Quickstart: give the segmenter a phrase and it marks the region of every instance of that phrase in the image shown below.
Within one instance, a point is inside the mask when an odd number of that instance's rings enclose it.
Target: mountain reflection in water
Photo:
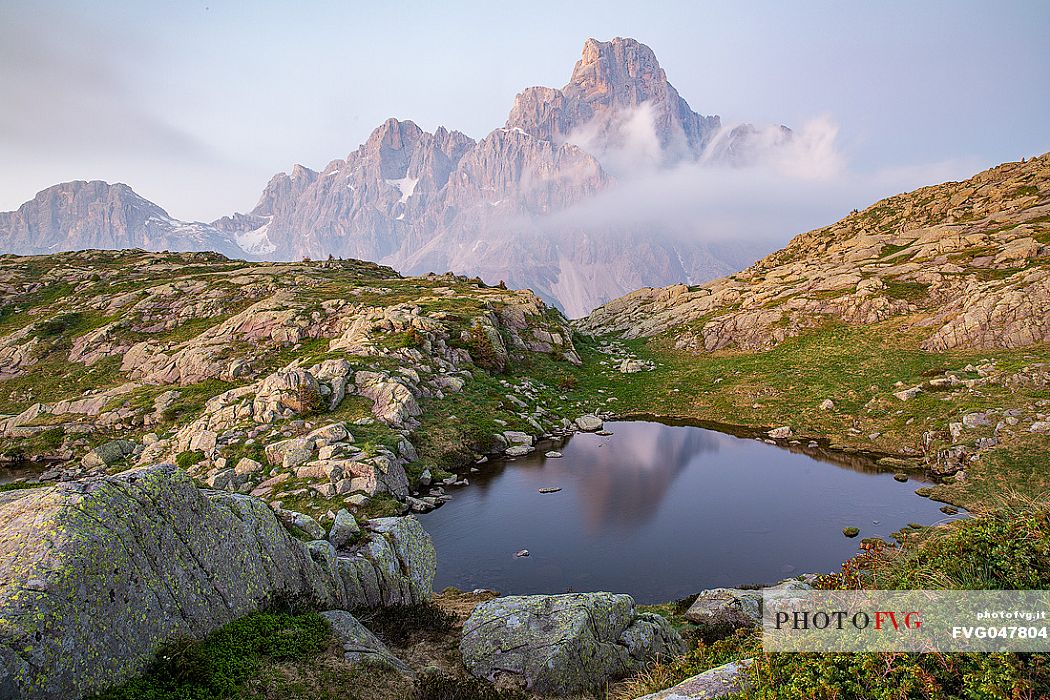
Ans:
[[[713,586],[771,582],[808,571],[830,571],[855,552],[858,542],[842,536],[842,527],[859,526],[863,536],[883,536],[911,522],[929,524],[945,519],[938,504],[915,495],[916,482],[899,483],[868,460],[797,445],[790,450],[704,428],[637,420],[606,423],[613,435],[577,434],[560,446],[539,445],[536,453],[514,461],[497,461],[470,475],[471,485],[452,492],[453,501],[420,518],[439,550],[436,587],[493,588],[505,594],[556,593],[568,590],[604,590],[631,593],[641,602],[670,601]],[[553,446],[564,457],[548,459],[542,453]],[[530,550],[529,558],[514,558],[520,548]],[[539,488],[560,487],[557,493],[541,494]]]
[[[585,525],[588,532],[597,532],[607,529],[633,527],[650,520],[659,510],[658,506],[677,477],[701,454],[719,450],[718,433],[698,430],[681,430],[657,423],[655,429],[635,430],[635,426],[644,424],[621,423],[615,425],[615,430],[631,432],[630,439],[617,441],[585,439],[575,441],[571,455],[572,465],[584,465],[588,472],[587,487],[577,491],[576,496],[585,515]],[[536,475],[539,481],[550,478],[550,471]]]

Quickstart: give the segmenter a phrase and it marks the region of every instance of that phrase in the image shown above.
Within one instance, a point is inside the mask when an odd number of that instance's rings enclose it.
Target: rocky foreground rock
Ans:
[[[367,538],[338,552],[327,540],[305,542],[293,537],[264,502],[243,494],[198,489],[187,475],[173,466],[164,464],[102,477],[0,494],[0,698],[54,700],[81,697],[140,672],[163,642],[178,636],[202,637],[213,629],[280,599],[299,600],[319,610],[417,604],[429,600],[437,560],[428,535],[412,517],[369,521]],[[380,656],[397,667],[380,644],[341,619],[348,654]]]
[[[465,624],[460,649],[465,666],[473,675],[493,681],[522,686],[537,693],[559,695],[588,691],[638,670],[655,658],[668,658],[685,652],[685,643],[668,622],[658,615],[636,612],[631,596],[606,593],[578,593],[546,596],[512,596],[485,602],[477,607]]]
[[[712,700],[733,696],[746,690],[747,684],[744,674],[751,661],[746,659],[741,661],[731,662],[708,670],[671,687],[636,699],[639,700]]]

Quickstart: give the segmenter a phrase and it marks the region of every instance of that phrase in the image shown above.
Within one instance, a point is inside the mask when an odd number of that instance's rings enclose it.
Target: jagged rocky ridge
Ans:
[[[630,339],[666,334],[678,348],[698,352],[765,349],[829,320],[864,325],[898,317],[906,328],[922,335],[921,347],[934,352],[958,348],[1015,348],[1050,340],[1050,153],[1026,162],[1002,164],[964,181],[927,187],[885,199],[832,225],[797,236],[787,246],[739,273],[701,285],[640,289],[597,309],[577,325],[585,333],[614,333]]]
[[[151,250],[214,250],[236,257],[287,260],[333,255],[378,261],[408,273],[451,270],[530,289],[577,317],[599,304],[640,286],[703,280],[738,269],[760,252],[740,242],[693,243],[655,227],[592,227],[558,216],[615,185],[616,175],[609,166],[630,133],[643,128],[657,143],[656,165],[669,166],[684,160],[744,164],[755,160],[756,131],[751,127],[723,128],[718,117],[696,114],[671,85],[650,48],[632,39],[616,38],[607,42],[589,39],[567,85],[561,89],[531,87],[518,95],[505,126],[478,140],[442,127],[429,134],[410,121],[388,120],[357,150],[317,171],[298,165],[271,178],[255,208],[207,224],[178,222],[122,185],[76,182],[50,187],[16,212],[0,215],[0,251],[27,254],[89,248],[145,248]],[[780,140],[791,139],[785,128]]]

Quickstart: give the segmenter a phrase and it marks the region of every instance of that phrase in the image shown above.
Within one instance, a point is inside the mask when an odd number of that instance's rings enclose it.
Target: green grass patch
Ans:
[[[95,700],[208,700],[237,697],[245,684],[257,675],[262,661],[294,661],[305,660],[326,650],[333,639],[326,619],[315,613],[296,615],[272,612],[257,612],[235,621],[213,632],[201,641],[182,639],[166,644],[157,653],[155,659],[142,676],[95,696]]]
[[[895,255],[908,248],[914,243],[910,242],[908,243],[899,245],[895,244],[887,244],[882,247],[879,256],[880,259],[885,259]]]
[[[121,383],[120,358],[114,357],[105,358],[86,368],[81,364],[69,362],[62,354],[54,353],[43,358],[29,368],[28,372],[0,383],[0,413],[15,414],[34,402],[52,402],[67,398],[76,398],[91,390],[110,388]]]
[[[0,484],[0,492],[7,492],[32,489],[50,486],[54,484],[47,482],[36,482],[14,481],[11,482]]]
[[[194,466],[204,460],[205,456],[202,450],[187,450],[179,453],[176,457],[175,464],[181,469],[186,470]]]
[[[929,285],[923,283],[897,280],[887,280],[883,282],[885,284],[884,293],[891,298],[903,300],[914,303],[918,303],[928,297]]]
[[[1020,186],[1011,191],[1008,196],[1010,198],[1019,198],[1023,197],[1034,196],[1039,193],[1039,188],[1034,185],[1023,185],[1025,186]]]

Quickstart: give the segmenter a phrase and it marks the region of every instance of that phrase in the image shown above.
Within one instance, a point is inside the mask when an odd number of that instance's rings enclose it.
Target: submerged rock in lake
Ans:
[[[535,692],[559,695],[585,691],[638,670],[655,657],[667,658],[685,652],[685,645],[677,631],[660,615],[636,612],[631,596],[607,593],[578,593],[559,595],[515,596],[495,599],[478,605],[464,626],[460,649],[464,663],[472,675],[482,678],[509,681]]]

